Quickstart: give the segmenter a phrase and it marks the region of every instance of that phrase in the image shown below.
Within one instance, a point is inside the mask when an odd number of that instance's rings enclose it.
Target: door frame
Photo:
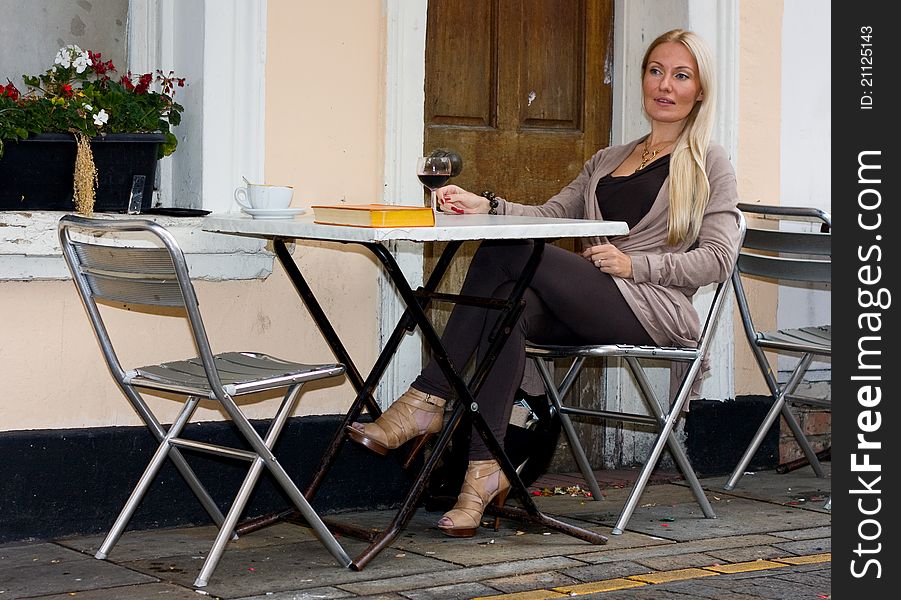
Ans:
[[[720,71],[718,116],[713,138],[724,146],[735,164],[736,159],[738,100],[738,0],[674,0],[664,3],[657,0],[614,0],[614,62],[607,67],[613,78],[613,120],[611,145],[624,142],[644,133],[648,126],[641,112],[622,108],[640,106],[640,79],[637,62],[649,37],[672,27],[680,26],[692,29],[704,37],[712,47]],[[384,181],[383,202],[415,203],[421,196],[421,187],[410,175],[415,159],[422,151],[424,121],[425,35],[428,0],[385,0],[386,29]],[[406,339],[381,381],[377,396],[381,405],[386,406],[402,393],[422,368],[421,344]],[[734,397],[732,354],[733,341],[731,312],[727,311],[722,316],[713,351],[728,358],[726,365],[716,364],[712,378],[705,383],[705,396],[713,398]],[[378,301],[380,346],[385,342],[402,312],[401,303],[387,278],[381,275]],[[420,275],[408,277],[413,285],[420,284],[423,265],[422,247],[398,246],[394,249],[404,273]]]

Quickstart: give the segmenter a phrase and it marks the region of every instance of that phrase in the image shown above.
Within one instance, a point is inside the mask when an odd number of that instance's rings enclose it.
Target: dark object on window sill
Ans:
[[[182,217],[200,217],[210,214],[211,211],[199,209],[171,207],[154,207],[143,211],[141,214],[152,215]]]
[[[73,180],[76,146],[73,134],[37,134],[22,141],[4,141],[4,153],[0,161],[0,210],[50,210],[75,211],[73,199]],[[134,175],[145,175],[141,207],[142,213],[150,209],[158,157],[158,148],[165,138],[163,134],[147,133],[143,134],[110,134],[92,139],[91,145],[99,181],[95,199],[94,212],[116,212],[123,213],[127,212]]]

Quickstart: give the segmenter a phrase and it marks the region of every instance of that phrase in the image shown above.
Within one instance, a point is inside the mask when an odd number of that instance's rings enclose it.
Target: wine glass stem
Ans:
[[[430,190],[430,197],[431,207],[433,211],[433,212],[437,212],[437,195],[435,190],[431,189]]]

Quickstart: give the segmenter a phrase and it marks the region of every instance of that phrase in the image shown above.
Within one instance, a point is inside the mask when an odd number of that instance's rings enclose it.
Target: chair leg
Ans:
[[[96,553],[94,557],[104,561],[117,542],[167,457],[173,448],[170,444],[170,440],[178,436],[190,418],[199,403],[199,397],[190,397],[158,447],[119,515]]]
[[[667,417],[662,426],[651,453],[643,466],[621,513],[613,528],[611,533],[615,535],[622,534],[632,515],[649,481],[651,475],[659,460],[666,443],[673,432],[678,413],[675,407]],[[683,391],[687,395],[688,389]]]
[[[707,497],[681,444],[673,431],[667,439],[667,446],[679,468],[690,487],[706,518],[716,519],[715,513]],[[637,359],[627,356],[626,361],[641,390],[641,394],[649,413],[658,419],[662,428],[666,416],[647,378],[646,374]],[[679,403],[677,408],[675,401],[671,410],[681,413],[683,403]],[[690,390],[690,385],[685,389]]]
[[[265,464],[262,458],[257,457],[252,463],[234,499],[221,527],[194,583],[195,587],[205,587],[216,568],[225,550],[226,545],[233,532],[251,494],[255,487],[262,469]],[[289,390],[272,420],[263,442],[268,449],[272,448],[280,435],[290,413],[296,405],[298,394],[302,386],[298,384]]]
[[[534,362],[544,383],[546,391],[560,420],[574,458],[588,486],[594,500],[601,501],[603,497],[598,483],[586,454],[579,440],[572,422],[562,405],[562,400],[568,393],[584,363],[585,357],[577,357],[570,366],[559,388],[555,386],[553,376],[544,359],[536,358]]]
[[[788,381],[780,390],[771,376],[766,376],[767,382],[773,393],[774,402],[729,478],[724,486],[724,490],[731,491],[737,485],[770,429],[780,414],[784,416],[795,437],[811,464],[816,473],[819,467],[818,476],[822,476],[822,469],[810,445],[786,404],[786,395],[794,390],[800,382],[809,365],[813,358],[811,354],[805,354],[799,362]]]
[[[187,462],[179,448],[172,447],[169,456],[175,466],[203,507],[217,526],[221,527],[225,518],[218,506],[209,494]],[[166,435],[166,431],[156,418],[138,393],[131,387],[127,385],[119,385],[122,389],[139,415],[156,438],[159,444]]]
[[[234,402],[232,398],[225,396],[218,399],[247,441],[265,464],[267,468],[313,530],[316,536],[342,567],[349,567],[352,561],[316,512],[302,494],[271,451]]]

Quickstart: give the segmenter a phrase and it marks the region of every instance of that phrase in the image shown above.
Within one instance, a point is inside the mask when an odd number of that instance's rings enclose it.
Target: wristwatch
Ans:
[[[487,191],[483,191],[481,195],[486,198],[489,202],[489,209],[488,214],[494,215],[498,214],[497,210],[499,203],[495,193],[489,190],[485,190]]]

